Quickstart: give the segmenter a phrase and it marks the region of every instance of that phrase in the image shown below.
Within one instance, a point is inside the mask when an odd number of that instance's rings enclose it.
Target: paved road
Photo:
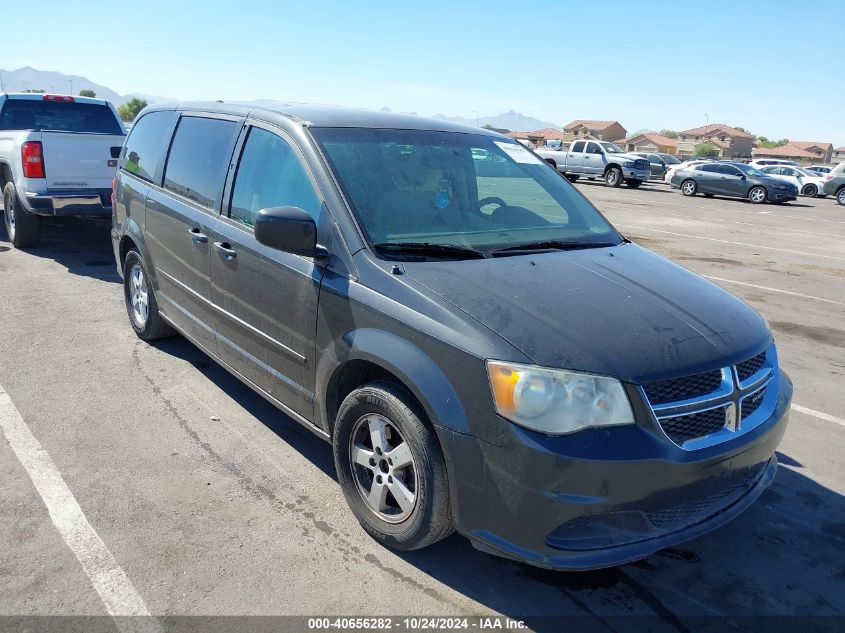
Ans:
[[[540,616],[585,615],[601,630],[626,629],[614,616],[642,615],[670,630],[689,631],[691,615],[726,616],[727,627],[741,616],[758,614],[845,615],[845,425],[845,380],[845,210],[827,199],[763,208],[731,200],[685,199],[661,185],[615,190],[586,183],[578,187],[631,238],[715,280],[759,309],[772,322],[784,365],[795,381],[795,402],[799,405],[778,456],[782,465],[775,483],[752,509],[721,530],[633,565],[590,573],[550,573],[480,554],[458,535],[422,552],[398,554],[377,546],[355,523],[337,486],[329,446],[285,418],[180,337],[151,346],[137,340],[128,324],[105,228],[74,222],[49,228],[44,245],[29,252],[11,250],[0,228],[0,416],[6,391],[22,425],[43,450],[31,449],[35,460],[48,456],[70,499],[57,493],[54,499],[78,506],[77,522],[52,517],[13,444],[0,438],[0,614],[107,614],[102,582],[118,599],[132,593],[152,614],[501,614],[523,617],[537,630],[560,630],[559,624]],[[125,582],[90,572],[105,560],[123,572]],[[68,546],[68,528],[77,540]]]

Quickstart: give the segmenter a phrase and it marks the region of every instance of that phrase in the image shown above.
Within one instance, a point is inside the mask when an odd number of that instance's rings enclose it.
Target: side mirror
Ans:
[[[316,244],[317,234],[316,224],[313,218],[301,208],[288,206],[262,209],[258,212],[254,226],[255,237],[258,242],[274,249],[308,257],[326,257],[328,253],[325,247]]]

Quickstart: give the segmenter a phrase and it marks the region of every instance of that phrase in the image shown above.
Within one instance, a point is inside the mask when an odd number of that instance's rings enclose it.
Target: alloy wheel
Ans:
[[[845,188],[842,188],[837,194],[837,203],[845,206]]]
[[[7,199],[4,204],[4,209],[8,238],[10,242],[14,240],[15,232],[15,214],[13,206],[10,200]]]
[[[130,286],[129,291],[132,310],[132,317],[138,327],[142,328],[146,325],[149,313],[149,301],[147,283],[143,269],[140,264],[136,262],[131,268],[129,279]]]
[[[684,194],[690,196],[694,194],[696,187],[695,183],[691,181],[687,181],[682,185],[682,189]]]
[[[381,519],[390,523],[399,523],[407,519],[413,512],[417,502],[418,479],[417,468],[409,445],[395,425],[381,415],[369,414],[360,418],[356,423],[350,436],[349,457],[356,487],[368,508]]]
[[[753,203],[760,203],[764,201],[766,197],[766,191],[760,187],[755,187],[750,193],[750,198]]]

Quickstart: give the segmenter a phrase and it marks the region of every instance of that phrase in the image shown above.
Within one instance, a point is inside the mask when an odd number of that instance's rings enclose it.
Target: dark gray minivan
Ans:
[[[749,507],[776,474],[775,450],[785,430],[792,392],[765,320],[750,307],[705,279],[624,239],[580,193],[530,150],[500,134],[438,120],[328,107],[261,107],[208,103],[148,107],[140,114],[122,151],[115,183],[114,248],[131,326],[144,341],[180,332],[284,413],[332,443],[338,479],[351,509],[367,532],[386,545],[401,549],[422,548],[457,530],[484,551],[554,569],[597,568],[631,561],[719,527]]]

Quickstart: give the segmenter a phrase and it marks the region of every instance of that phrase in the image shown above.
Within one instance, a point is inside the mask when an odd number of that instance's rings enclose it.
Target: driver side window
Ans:
[[[597,143],[590,142],[589,144],[588,142],[586,153],[591,154],[602,154],[602,152],[600,148]]]

